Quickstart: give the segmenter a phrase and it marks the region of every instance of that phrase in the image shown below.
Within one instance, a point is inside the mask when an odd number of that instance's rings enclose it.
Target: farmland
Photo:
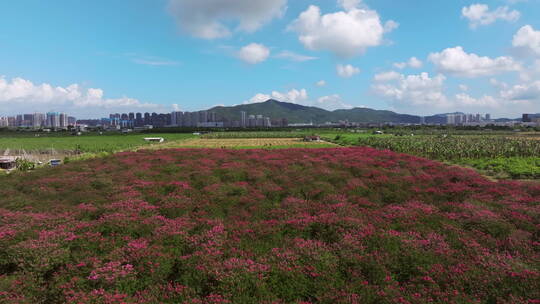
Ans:
[[[149,144],[143,140],[146,137],[162,137],[167,141],[179,140],[196,137],[190,134],[126,134],[124,135],[116,133],[99,135],[95,133],[89,135],[77,136],[40,133],[35,133],[28,135],[4,135],[0,135],[0,153],[7,150],[16,151],[24,150],[27,151],[73,151],[77,150],[83,153],[115,152],[137,148]]]
[[[102,158],[0,178],[0,303],[432,303],[532,303],[540,297],[540,278],[538,242],[540,222],[540,185],[508,181],[492,182],[472,171],[413,156],[363,147],[350,148],[261,150],[196,149],[143,150],[138,152],[125,152]]]
[[[380,149],[387,149],[398,152],[411,154],[437,160],[474,167],[486,174],[502,178],[531,179],[540,179],[540,143],[536,133],[517,136],[512,134],[486,135],[449,135],[445,134],[431,135],[401,135],[397,136],[393,134],[376,135],[366,134],[348,134],[330,134],[326,136],[328,140],[347,146],[368,146]]]
[[[324,142],[305,142],[299,138],[290,138],[286,137],[276,138],[267,138],[263,137],[257,138],[232,138],[223,138],[217,139],[211,138],[191,139],[166,143],[162,145],[158,145],[153,147],[155,149],[180,148],[217,148],[240,149],[248,149],[259,148],[272,149],[295,148],[316,148],[333,147],[337,146],[336,144]]]

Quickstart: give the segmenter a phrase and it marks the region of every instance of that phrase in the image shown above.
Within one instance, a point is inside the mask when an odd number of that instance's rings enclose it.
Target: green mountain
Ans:
[[[217,118],[226,121],[239,121],[241,118],[241,112],[244,111],[249,115],[261,115],[269,117],[273,120],[283,119],[287,119],[289,123],[307,123],[312,122],[318,124],[328,122],[337,122],[341,120],[347,120],[351,122],[372,123],[420,123],[420,116],[400,114],[391,111],[381,110],[375,110],[367,108],[339,109],[341,110],[330,111],[315,107],[304,106],[270,99],[266,102],[240,105],[229,107],[215,107],[207,111],[216,112]]]

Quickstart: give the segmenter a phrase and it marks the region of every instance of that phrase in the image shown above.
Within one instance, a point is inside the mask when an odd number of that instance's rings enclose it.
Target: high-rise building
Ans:
[[[7,127],[9,126],[8,119],[8,117],[0,117],[0,128]]]
[[[447,118],[447,123],[448,125],[452,125],[456,124],[456,115],[454,114],[449,114],[445,117]]]
[[[18,114],[20,115],[16,115],[16,119],[15,126],[19,127],[23,126],[23,121],[24,119],[22,114]]]
[[[144,124],[144,122],[143,118],[142,113],[136,113],[135,124],[136,127],[142,127]]]
[[[150,113],[146,112],[145,114],[144,112],[144,125],[150,125],[151,123],[151,117]]]
[[[59,127],[62,128],[67,128],[68,126],[68,115],[64,113],[60,113],[59,116]]]
[[[208,112],[206,111],[199,111],[199,123],[204,123],[208,122]]]
[[[486,114],[485,116],[485,120],[488,121],[492,120],[491,119],[491,115],[490,114]]]
[[[241,111],[241,119],[240,123],[241,127],[245,128],[246,126],[247,128],[247,113],[245,111]]]
[[[46,115],[41,113],[34,113],[33,115],[32,122],[32,126],[35,128],[39,128],[44,126],[46,122]]]
[[[211,112],[209,113],[208,122],[217,122],[217,113],[215,112]]]
[[[184,114],[184,113],[179,111],[175,111],[171,113],[171,123],[169,123],[173,126],[183,126]]]
[[[50,112],[46,114],[46,127],[53,128],[59,128],[60,126],[60,114],[56,112]]]
[[[182,125],[184,127],[191,127],[192,125],[192,113],[190,112],[184,112],[183,116]]]

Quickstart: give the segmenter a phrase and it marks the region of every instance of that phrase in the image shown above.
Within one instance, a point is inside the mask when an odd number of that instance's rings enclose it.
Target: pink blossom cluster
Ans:
[[[506,303],[528,304],[540,302],[540,185],[535,183],[489,180],[470,170],[408,155],[360,147],[323,149],[249,150],[176,149],[157,151],[124,152],[108,157],[67,164],[61,167],[1,178],[0,199],[0,303],[325,303]]]

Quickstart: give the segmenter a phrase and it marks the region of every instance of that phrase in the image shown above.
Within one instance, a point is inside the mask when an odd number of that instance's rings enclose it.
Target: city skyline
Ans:
[[[41,112],[59,108],[81,118],[99,117],[112,112],[123,112],[129,109],[145,112],[195,111],[216,106],[261,102],[269,98],[328,109],[359,107],[390,110],[400,113],[423,115],[454,112],[490,112],[495,117],[519,117],[522,113],[537,112],[540,107],[540,28],[540,6],[537,0],[522,1],[496,0],[476,2],[463,0],[439,2],[420,0],[409,2],[358,0],[235,0],[228,5],[223,0],[209,0],[202,4],[195,0],[138,0],[127,3],[102,1],[83,2],[26,0],[6,3],[0,14],[0,107],[6,116],[32,109]],[[34,20],[40,20],[40,26],[35,26]]]

